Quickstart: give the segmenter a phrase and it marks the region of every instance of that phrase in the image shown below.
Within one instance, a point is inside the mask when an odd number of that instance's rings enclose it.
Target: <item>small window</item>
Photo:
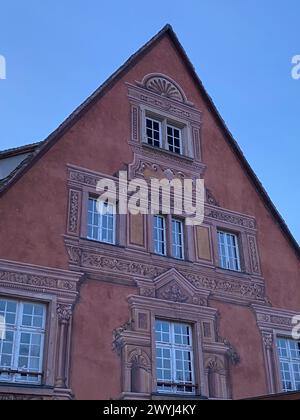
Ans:
[[[174,323],[162,320],[156,320],[155,328],[156,338],[156,365],[157,389],[159,392],[174,393],[195,394],[196,388],[194,378],[194,365],[193,358],[192,335],[192,329],[190,325],[181,323]]]
[[[116,218],[116,211],[115,206],[109,203],[103,201],[99,201],[95,198],[89,198],[88,207],[88,239],[111,244],[115,244]]]
[[[228,232],[218,231],[218,243],[219,247],[220,267],[226,269],[236,271],[241,271],[240,256],[239,252],[238,239],[237,235]]]
[[[167,136],[168,150],[177,154],[182,154],[182,149],[181,134],[181,130],[178,128],[168,125],[167,128]]]
[[[183,135],[186,131],[186,127],[179,124],[177,126],[175,125],[165,117],[153,117],[146,113],[145,124],[145,142],[149,145],[166,150],[179,155],[183,155],[184,153]]]
[[[161,255],[166,255],[166,221],[164,217],[162,216],[155,216],[154,219],[154,250],[156,254]]]
[[[183,222],[179,220],[173,218],[172,223],[172,256],[175,258],[180,259],[184,259],[184,245]]]
[[[45,333],[46,305],[29,302],[22,302],[0,298],[0,317],[3,330],[0,336],[0,382],[4,382],[23,383],[37,385],[41,384],[42,379],[43,351]]]
[[[277,340],[277,346],[280,364],[280,370],[281,374],[282,386],[284,392],[296,391],[300,391],[300,342],[294,340],[281,338]]]
[[[154,120],[155,119],[146,118],[146,131],[147,141],[149,145],[156,147],[161,147],[161,122]]]

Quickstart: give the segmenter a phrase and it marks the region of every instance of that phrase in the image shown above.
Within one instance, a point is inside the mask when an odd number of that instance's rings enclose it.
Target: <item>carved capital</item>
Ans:
[[[67,323],[70,321],[72,314],[72,305],[64,304],[58,304],[57,307],[57,313],[58,319],[60,323]]]
[[[266,349],[271,350],[273,347],[273,342],[274,338],[272,333],[268,332],[263,332],[262,335],[264,345]]]

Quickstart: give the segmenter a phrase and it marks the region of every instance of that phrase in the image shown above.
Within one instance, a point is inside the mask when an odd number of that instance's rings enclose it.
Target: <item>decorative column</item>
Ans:
[[[66,388],[66,363],[67,359],[66,359],[68,348],[68,339],[70,322],[72,315],[72,305],[62,304],[57,304],[57,313],[59,325],[58,336],[58,344],[57,365],[55,386],[58,388]]]
[[[268,389],[269,393],[274,394],[276,393],[276,387],[274,373],[274,358],[273,360],[274,354],[273,350],[274,346],[274,341],[273,332],[263,331],[262,334],[263,344],[264,350],[264,354],[267,377],[267,381]]]

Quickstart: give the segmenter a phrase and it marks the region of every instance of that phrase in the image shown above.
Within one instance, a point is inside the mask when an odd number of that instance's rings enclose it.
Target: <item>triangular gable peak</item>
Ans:
[[[29,158],[22,162],[18,168],[14,171],[4,180],[0,183],[0,197],[10,188],[69,130],[70,130],[77,121],[99,100],[140,60],[164,37],[168,36],[172,42],[186,66],[187,70],[193,79],[209,110],[214,116],[217,124],[224,133],[225,139],[237,157],[246,173],[248,174],[254,186],[260,195],[263,201],[289,241],[295,251],[298,258],[300,258],[299,246],[289,229],[246,159],[237,143],[230,132],[218,111],[211,98],[206,91],[194,68],[185,51],[172,28],[171,25],[167,25],[148,42],[134,54],[81,105],[52,133],[40,145]],[[181,91],[175,89],[174,95],[184,103],[186,99]],[[149,86],[153,89],[157,89],[157,84]]]

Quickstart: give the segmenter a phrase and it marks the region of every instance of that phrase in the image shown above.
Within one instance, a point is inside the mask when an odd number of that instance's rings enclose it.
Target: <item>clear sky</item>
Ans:
[[[0,0],[0,55],[5,56],[7,64],[7,80],[0,80],[0,150],[42,140],[51,132],[93,91],[135,51],[146,42],[167,23],[172,24],[205,86],[240,146],[296,238],[300,242],[300,229],[298,218],[300,211],[299,187],[300,123],[300,80],[295,80],[291,77],[292,57],[300,54],[300,0],[294,0],[169,0],[152,0],[148,2],[133,0],[41,0]]]

